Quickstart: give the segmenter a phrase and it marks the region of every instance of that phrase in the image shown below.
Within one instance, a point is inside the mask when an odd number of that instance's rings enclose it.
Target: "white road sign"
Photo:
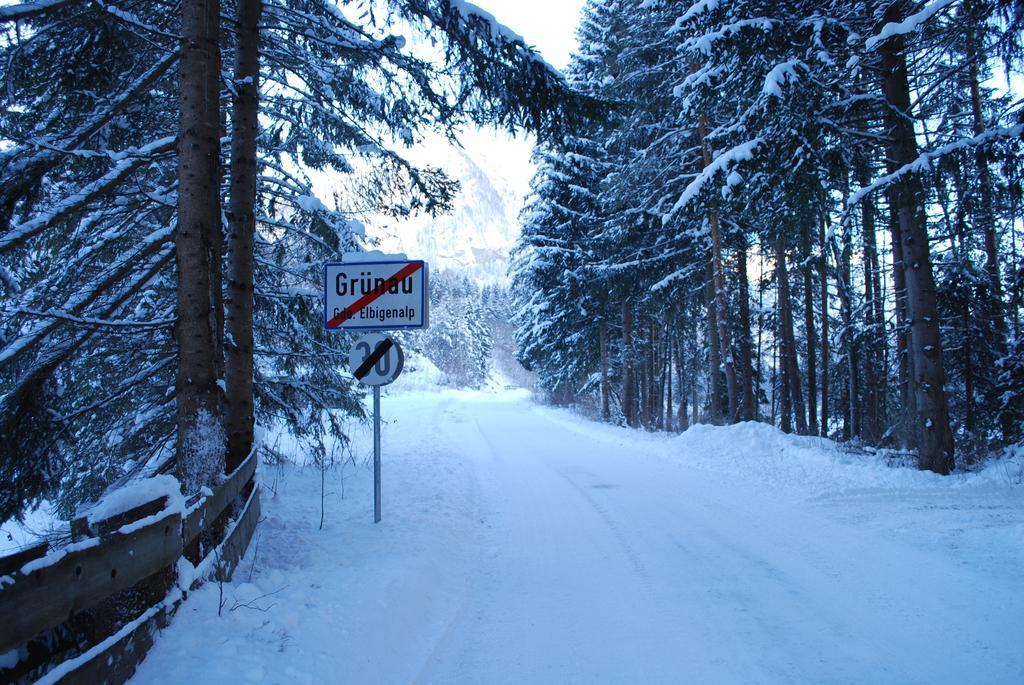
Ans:
[[[349,356],[349,369],[362,384],[370,386],[380,386],[390,384],[400,375],[404,365],[404,354],[397,341],[381,333],[370,333],[362,336],[354,345]]]
[[[333,330],[381,330],[426,328],[429,324],[428,276],[426,263],[422,261],[397,260],[333,263],[325,264],[325,328]]]

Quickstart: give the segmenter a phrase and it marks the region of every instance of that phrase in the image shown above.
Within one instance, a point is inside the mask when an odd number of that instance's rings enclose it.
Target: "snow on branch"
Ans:
[[[532,49],[523,37],[498,21],[495,16],[476,5],[465,0],[450,0],[451,7],[461,15],[467,22],[472,16],[483,22],[488,26],[491,37],[500,38],[514,45],[517,44],[521,46],[520,52],[533,61],[539,64],[564,81],[561,71],[550,64],[538,53]]]
[[[120,154],[121,159],[116,166],[98,179],[88,184],[48,211],[16,226],[0,237],[0,254],[7,252],[29,239],[45,231],[66,218],[82,207],[101,197],[119,184],[136,170],[156,157],[173,151],[177,137],[169,136],[146,145]]]
[[[700,15],[705,13],[714,11],[719,5],[718,0],[699,0],[688,8],[682,16],[678,18],[669,32],[671,34],[681,29],[683,24]]]
[[[920,11],[899,22],[890,22],[884,25],[879,33],[871,37],[866,41],[865,46],[868,50],[873,50],[881,43],[897,35],[905,35],[917,31],[929,19],[943,9],[952,4],[956,0],[934,0]]]
[[[1019,138],[1024,132],[1024,123],[1011,127],[997,127],[991,128],[978,135],[951,143],[931,151],[922,153],[918,158],[893,172],[879,178],[869,185],[858,190],[849,197],[849,208],[856,205],[869,194],[887,186],[909,173],[922,173],[929,170],[932,162],[958,150],[985,145],[1003,139]]]
[[[754,29],[767,32],[772,30],[781,23],[777,20],[764,17],[745,19],[724,25],[717,29],[692,38],[685,42],[682,49],[692,52],[698,52],[705,56],[710,55],[715,44],[719,41],[747,29]]]
[[[136,273],[134,280],[121,286],[121,297],[131,293],[152,277],[150,271],[165,262],[173,253],[173,246],[168,245],[173,238],[174,228],[169,226],[155,231],[140,242],[140,246],[131,254],[102,272],[88,283],[84,284],[59,308],[63,311],[77,314],[91,305],[114,286],[119,284],[128,276]],[[21,332],[0,351],[0,366],[6,364],[46,338],[49,334],[67,322],[60,318],[47,318]],[[136,267],[141,260],[147,260],[142,275],[138,275]]]
[[[783,95],[782,91],[782,87],[788,83],[799,81],[799,74],[796,67],[802,67],[806,69],[806,65],[799,59],[793,59],[776,65],[766,76],[762,90],[764,94],[781,99]]]
[[[716,157],[694,180],[689,183],[673,206],[662,218],[663,222],[667,222],[680,210],[700,193],[706,183],[712,180],[716,174],[725,172],[739,162],[750,160],[758,147],[765,141],[759,137],[738,145]]]
[[[115,328],[157,328],[174,326],[177,318],[172,318],[143,321],[135,320],[109,320],[96,318],[76,316],[60,309],[50,309],[46,311],[35,310],[27,308],[15,309],[13,313],[43,318],[61,319],[70,323],[75,323],[85,325]]]

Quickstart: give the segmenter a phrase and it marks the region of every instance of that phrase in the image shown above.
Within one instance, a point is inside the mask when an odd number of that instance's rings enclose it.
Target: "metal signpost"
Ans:
[[[374,523],[381,521],[381,431],[380,406],[381,386],[391,383],[398,377],[404,365],[404,355],[398,343],[391,338],[379,333],[371,333],[362,336],[352,348],[349,358],[349,367],[353,374],[360,382],[373,387],[374,482]]]
[[[385,330],[426,328],[429,324],[428,271],[426,262],[386,257],[376,261],[360,261],[360,256],[325,265],[325,327],[329,330]],[[359,338],[349,354],[349,368],[358,381],[373,388],[374,484],[374,523],[381,521],[381,429],[380,388],[394,381],[400,374],[404,365],[404,353],[396,340],[381,333],[368,333]]]

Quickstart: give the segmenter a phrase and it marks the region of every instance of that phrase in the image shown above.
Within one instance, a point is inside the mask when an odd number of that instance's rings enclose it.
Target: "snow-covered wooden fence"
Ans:
[[[120,683],[128,680],[151,646],[156,628],[165,626],[187,594],[208,579],[227,580],[248,547],[260,515],[259,489],[254,477],[258,459],[254,451],[219,487],[187,506],[165,494],[99,519],[95,515],[72,522],[72,544],[52,550],[44,543],[0,559],[0,682]],[[228,506],[242,495],[244,503],[234,515]]]

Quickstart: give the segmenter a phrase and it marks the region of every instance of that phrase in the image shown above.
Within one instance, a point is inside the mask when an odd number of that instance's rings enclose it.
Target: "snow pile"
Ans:
[[[746,422],[730,426],[695,425],[669,442],[669,456],[684,459],[686,464],[702,470],[730,476],[781,489],[797,489],[806,495],[868,489],[913,489],[983,484],[1012,485],[1012,479],[1006,477],[1003,466],[995,464],[978,472],[945,477],[912,468],[894,466],[883,452],[871,453],[844,447],[828,439],[787,434],[772,426],[757,422]]]

